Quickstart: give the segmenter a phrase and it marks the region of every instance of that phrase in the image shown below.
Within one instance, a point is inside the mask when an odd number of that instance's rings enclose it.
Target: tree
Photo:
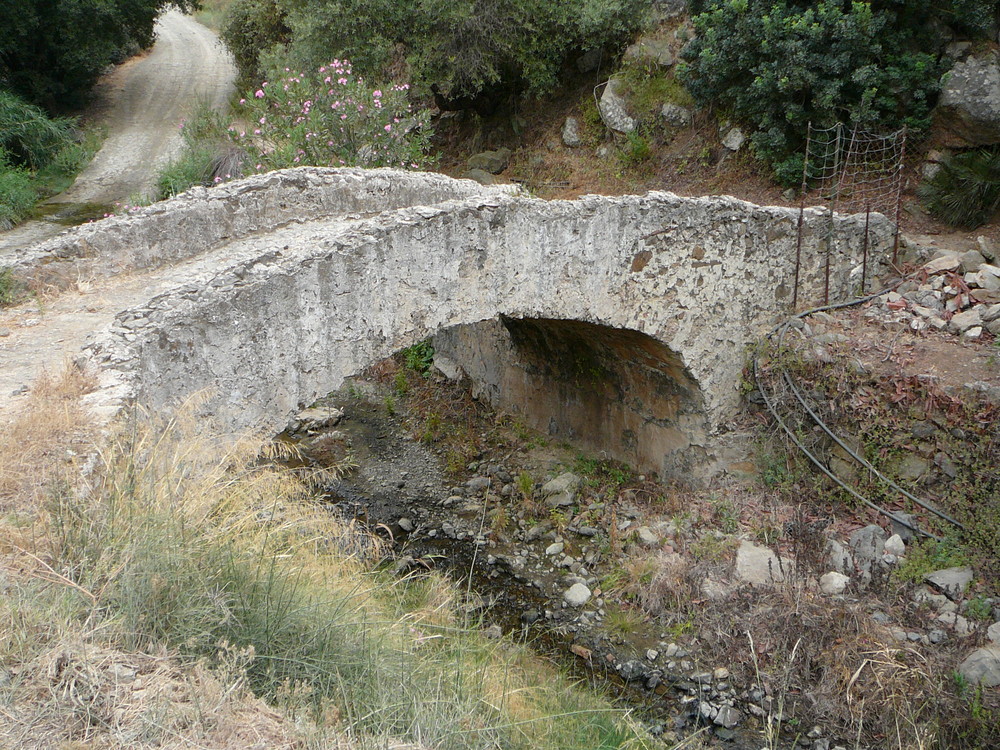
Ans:
[[[500,92],[519,90],[535,93],[553,88],[564,65],[576,53],[597,48],[613,50],[623,45],[643,24],[652,0],[404,0],[236,0],[224,37],[242,64],[258,70],[243,69],[250,76],[278,65],[312,69],[333,58],[350,58],[358,73],[369,78],[408,78],[423,95],[433,86],[447,98],[494,97]],[[248,60],[243,51],[270,50],[261,60]],[[260,34],[268,30],[275,36],[265,43]]]
[[[2,0],[0,7],[0,86],[52,111],[61,111],[77,106],[83,102],[99,76],[108,65],[122,60],[128,55],[153,44],[155,19],[167,6],[176,6],[183,10],[193,10],[200,0]]]

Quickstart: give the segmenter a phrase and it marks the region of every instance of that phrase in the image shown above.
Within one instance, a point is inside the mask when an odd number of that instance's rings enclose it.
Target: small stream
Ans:
[[[334,511],[358,520],[391,541],[399,574],[438,568],[469,587],[468,612],[557,662],[572,676],[610,694],[635,711],[654,735],[668,730],[683,735],[699,732],[711,744],[736,750],[758,750],[765,740],[744,722],[732,727],[718,725],[698,715],[701,700],[739,703],[738,691],[721,672],[699,671],[696,657],[672,642],[648,618],[628,632],[615,632],[604,624],[617,603],[601,598],[601,577],[609,563],[603,559],[594,538],[515,519],[497,528],[497,513],[512,513],[513,501],[500,496],[518,469],[502,457],[484,455],[458,478],[445,474],[441,458],[427,445],[410,437],[401,416],[389,413],[381,400],[359,397],[353,386],[320,402],[329,414],[343,413],[337,424],[319,431],[307,430],[281,434],[280,439],[297,444],[307,463],[329,467],[349,460],[358,467],[326,485],[325,496]],[[562,595],[570,581],[586,582],[594,591],[594,599],[582,608],[567,607]],[[555,543],[577,560],[572,569],[550,553]]]

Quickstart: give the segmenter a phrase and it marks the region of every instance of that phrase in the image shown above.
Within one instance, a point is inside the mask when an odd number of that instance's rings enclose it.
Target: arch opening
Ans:
[[[516,416],[528,425],[559,440],[565,440],[591,451],[626,463],[640,470],[689,481],[696,480],[705,459],[709,427],[702,391],[678,355],[661,342],[641,332],[572,320],[502,317],[446,329],[433,336],[436,366],[451,377],[467,376],[472,382],[475,395]]]

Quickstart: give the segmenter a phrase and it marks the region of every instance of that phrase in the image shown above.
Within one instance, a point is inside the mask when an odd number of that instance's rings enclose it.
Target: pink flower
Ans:
[[[380,90],[375,90],[373,93],[373,98],[380,98],[382,95],[382,91]]]
[[[255,97],[258,98],[263,98],[265,94],[263,90],[262,89],[258,89],[255,93]]]
[[[384,127],[384,129],[386,132],[390,132],[392,127],[390,124],[386,124]]]
[[[342,85],[347,83],[347,79],[343,77],[342,77],[338,79],[338,83]]]

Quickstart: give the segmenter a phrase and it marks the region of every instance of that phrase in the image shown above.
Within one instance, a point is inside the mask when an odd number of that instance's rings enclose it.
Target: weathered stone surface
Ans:
[[[854,565],[853,557],[847,548],[838,541],[834,539],[828,539],[826,552],[831,565],[836,572],[847,574],[853,573]]]
[[[1000,646],[1000,622],[996,622],[989,626],[987,630],[987,637],[989,641],[999,646]]]
[[[975,650],[959,665],[958,670],[971,684],[981,684],[987,687],[995,687],[1000,685],[1000,645],[990,645]]]
[[[464,181],[388,170],[299,170],[254,178],[226,187],[226,201],[198,193],[135,214],[72,231],[57,241],[81,258],[88,246],[110,250],[96,262],[131,267],[158,262],[157,253],[193,255],[216,246],[216,255],[174,287],[164,288],[149,303],[122,313],[110,330],[100,333],[90,350],[101,371],[102,390],[91,399],[120,404],[132,398],[154,410],[168,409],[194,391],[209,391],[202,409],[228,429],[280,430],[294,410],[339,387],[345,377],[444,328],[498,317],[576,321],[649,335],[676,357],[667,372],[682,372],[699,391],[702,430],[711,434],[737,405],[743,348],[789,307],[797,209],[763,208],[727,197],[681,198],[667,193],[548,202],[514,197]],[[828,222],[824,211],[806,209],[799,300],[807,303],[821,294]],[[838,217],[833,224],[838,247],[861,248],[863,217]],[[892,236],[889,222],[872,217],[872,247],[888,248]],[[855,287],[846,263],[831,278],[831,293],[835,298]],[[68,272],[94,268],[89,257],[64,264]],[[293,223],[300,199],[315,221]],[[442,201],[433,207],[398,207],[423,198]],[[344,212],[366,213],[383,212],[369,218],[344,220]],[[253,222],[244,217],[251,206],[256,213]]]
[[[959,333],[963,333],[971,328],[978,326],[982,323],[981,314],[981,306],[975,306],[964,312],[956,313],[950,320],[948,325],[949,329]]]
[[[607,83],[598,104],[598,108],[602,119],[607,127],[618,132],[629,133],[635,130],[637,123],[629,111],[628,105],[624,95],[624,85],[621,79],[612,78]]]
[[[64,288],[75,285],[80,278],[96,279],[128,271],[138,271],[164,267],[193,257],[209,248],[281,226],[291,221],[304,221],[361,212],[370,213],[497,193],[503,188],[486,190],[478,185],[437,174],[385,169],[332,169],[305,167],[274,172],[210,188],[195,187],[176,197],[121,215],[76,227],[52,239],[17,251],[2,263],[16,269],[21,278],[31,277],[46,287]]]
[[[756,585],[769,585],[783,582],[790,573],[792,562],[786,558],[781,558],[770,549],[756,545],[746,540],[742,540],[736,554],[735,575],[739,580]]]
[[[905,553],[905,544],[899,534],[895,533],[885,541],[884,548],[886,553],[899,557],[903,556]]]
[[[924,580],[939,590],[950,598],[955,599],[963,594],[973,579],[973,572],[971,568],[964,566],[944,569],[929,573],[924,576]]]
[[[865,574],[870,574],[875,561],[880,560],[884,552],[885,533],[878,525],[870,525],[854,532],[850,538],[850,544],[857,567]]]
[[[829,596],[842,594],[851,580],[848,576],[836,571],[830,571],[819,578],[819,586],[822,593]]]
[[[507,148],[503,148],[493,151],[487,151],[476,154],[469,158],[467,164],[469,170],[481,170],[495,175],[499,174],[505,170],[509,164],[511,155],[511,150]]]
[[[582,480],[579,476],[568,472],[562,474],[547,482],[542,486],[541,491],[543,496],[549,496],[561,493],[574,492],[580,487]]]
[[[730,128],[722,139],[722,145],[729,150],[735,152],[739,151],[746,141],[746,137],[742,130],[737,127]]]
[[[631,63],[653,67],[668,68],[674,64],[674,58],[671,52],[670,43],[664,39],[643,38],[627,47],[622,58]]]
[[[681,128],[689,126],[693,119],[693,112],[688,108],[672,103],[664,103],[661,109],[661,115],[666,123],[670,126],[676,128]]]
[[[463,179],[471,180],[481,185],[485,186],[494,185],[497,181],[494,174],[485,170],[479,169],[470,169],[463,174]]]
[[[579,130],[579,122],[574,117],[567,117],[562,128],[562,142],[568,147],[575,148],[581,146],[583,143]]]
[[[973,55],[955,65],[944,77],[939,103],[939,120],[956,139],[959,144],[986,145],[1000,143],[1000,55],[995,51],[988,51],[979,55]]]

